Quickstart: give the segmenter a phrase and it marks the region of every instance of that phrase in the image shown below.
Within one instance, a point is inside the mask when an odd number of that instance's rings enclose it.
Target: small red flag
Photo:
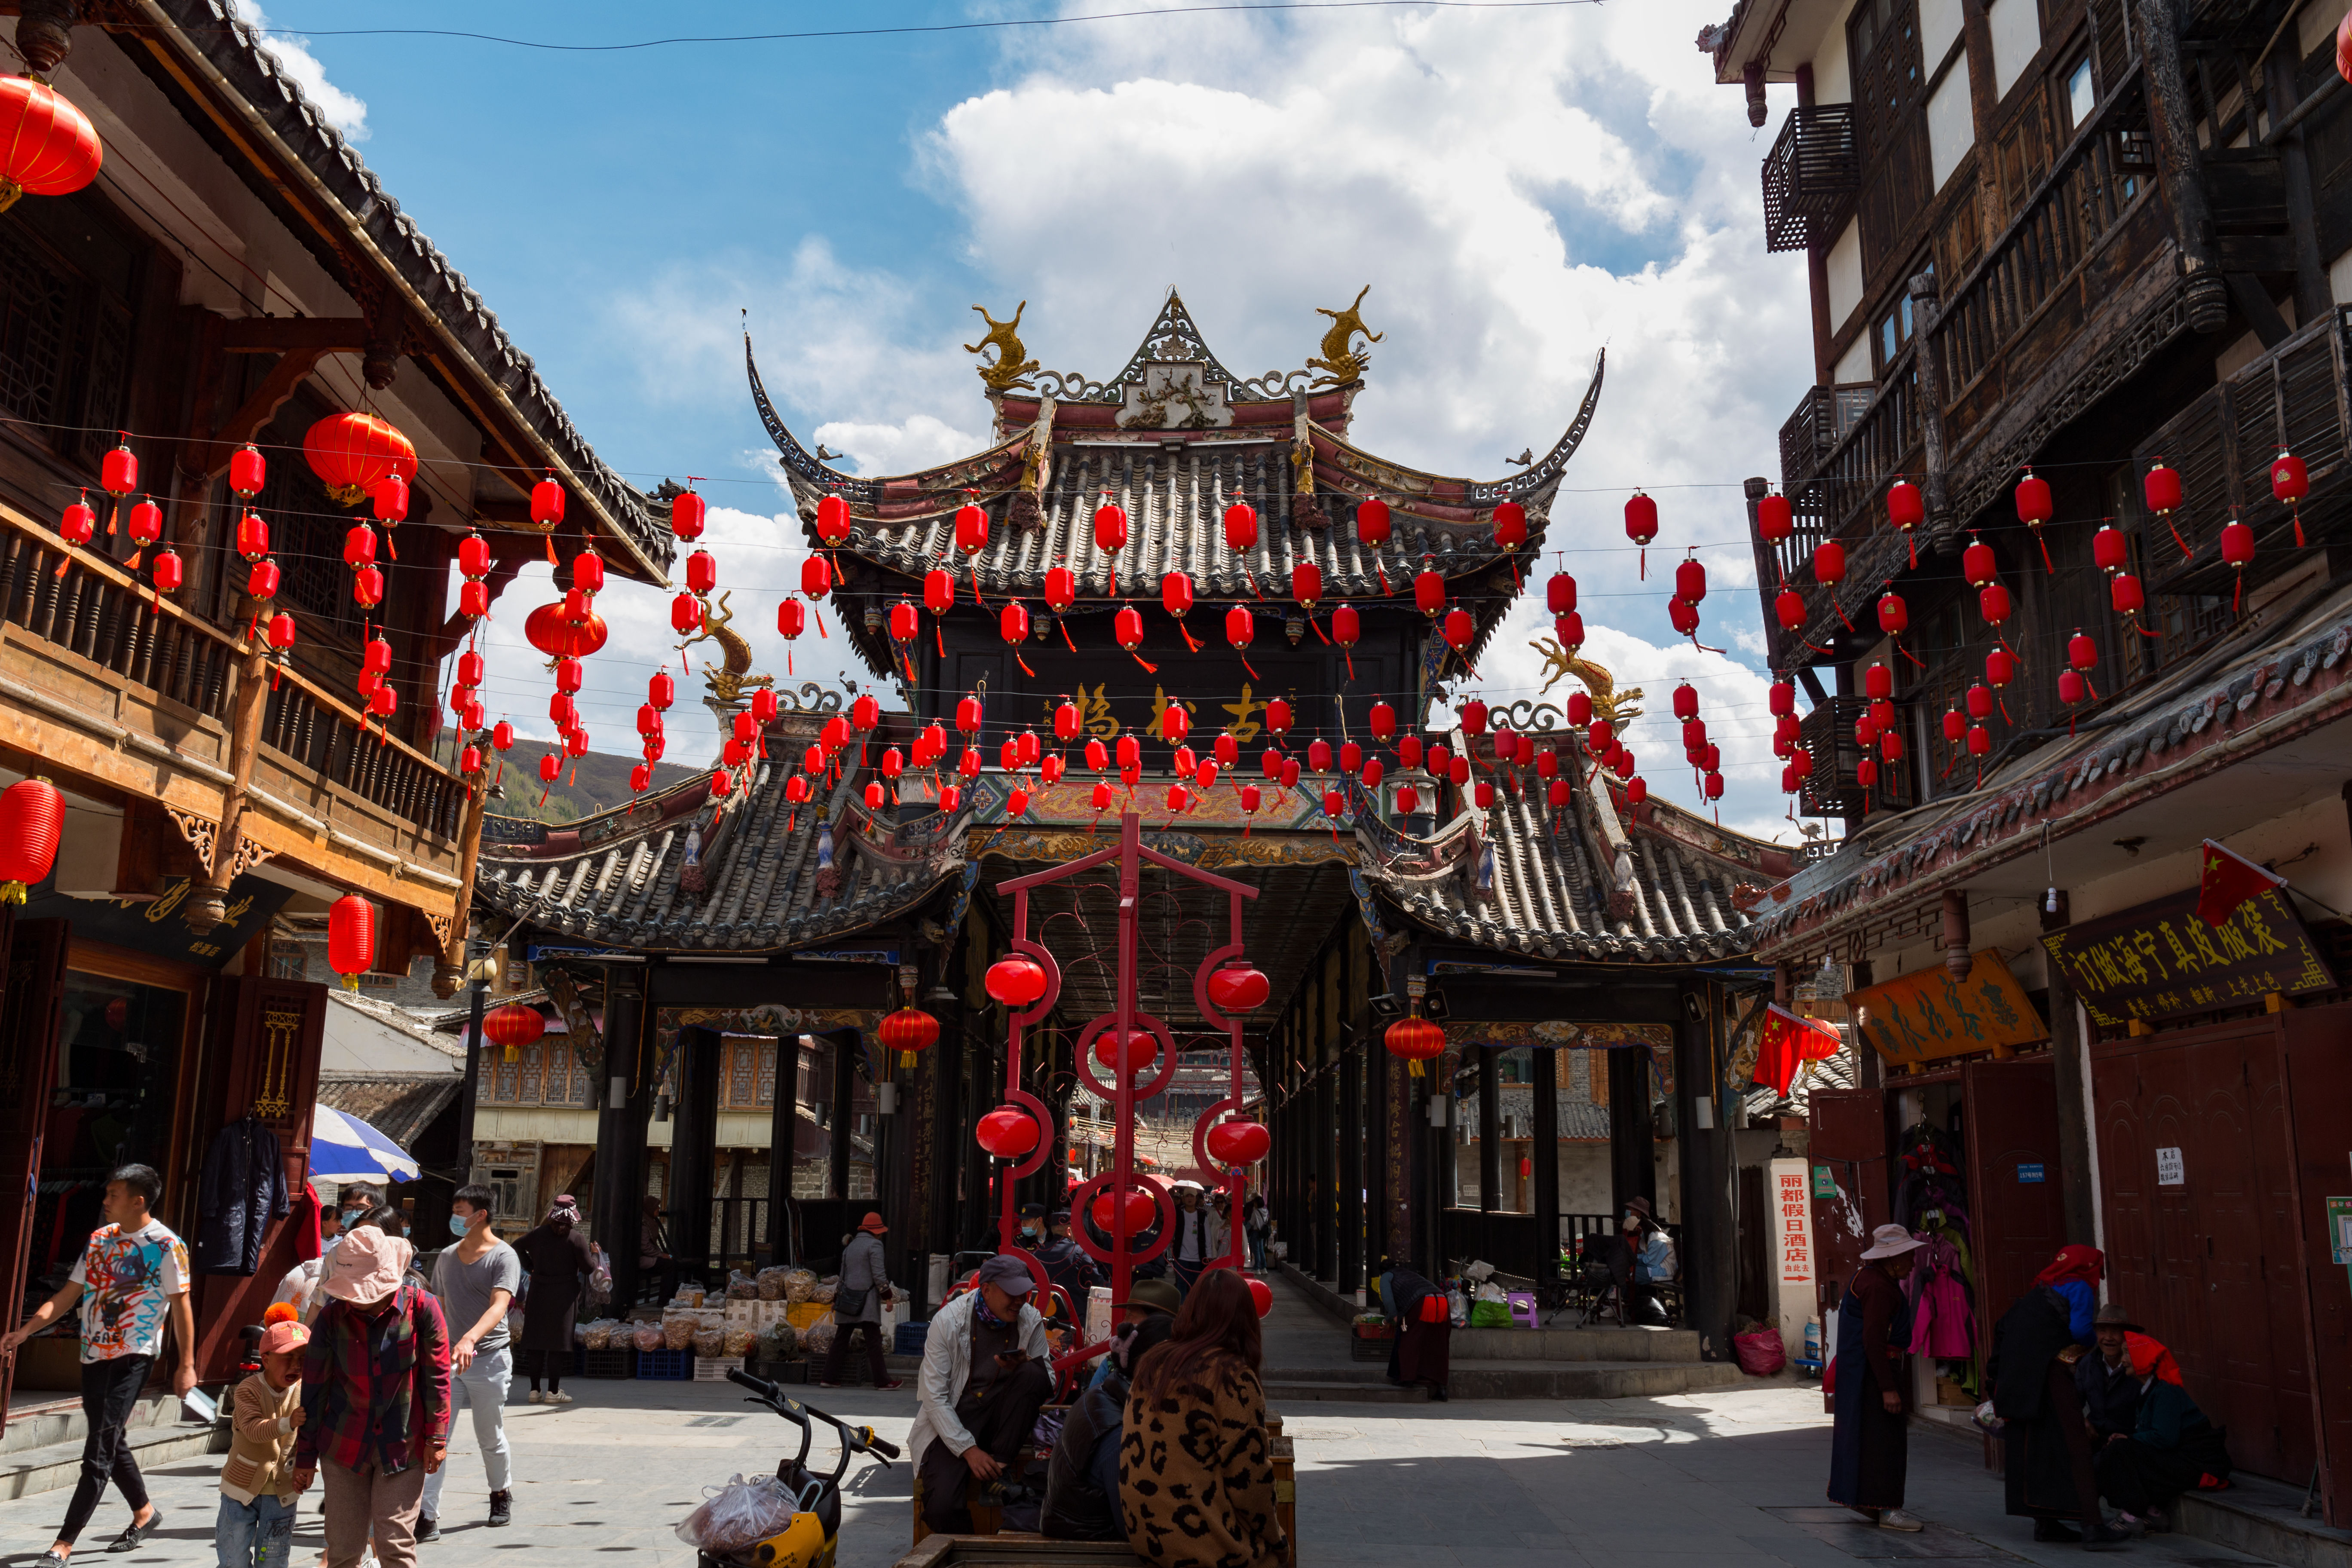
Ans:
[[[2248,860],[2211,839],[2202,841],[2200,896],[2195,912],[2216,929],[2225,924],[2239,906],[2270,889],[2286,887],[2288,880]]]
[[[1832,1025],[1800,1016],[1777,1005],[1768,1005],[1759,1036],[1759,1051],[1753,1081],[1771,1087],[1782,1097],[1788,1093],[1800,1062],[1828,1059],[1843,1047],[1843,1037]]]

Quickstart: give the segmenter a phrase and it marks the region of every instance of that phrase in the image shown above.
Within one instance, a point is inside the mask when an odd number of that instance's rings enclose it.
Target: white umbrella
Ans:
[[[341,1183],[363,1181],[414,1181],[421,1172],[417,1162],[396,1143],[367,1122],[321,1104],[314,1105],[310,1160],[313,1176]]]

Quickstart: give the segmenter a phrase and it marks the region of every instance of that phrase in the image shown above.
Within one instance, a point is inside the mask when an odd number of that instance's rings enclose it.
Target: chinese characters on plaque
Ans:
[[[2237,906],[2218,928],[2197,916],[2197,888],[2117,914],[2084,921],[2042,938],[2053,961],[2061,965],[2092,1018],[2103,1026],[2252,1004],[2273,993],[2293,994],[2334,987],[2335,980],[2281,890],[2268,889]]]
[[[1844,1001],[1864,1037],[1890,1063],[1907,1065],[1992,1050],[2006,1050],[2046,1039],[2047,1026],[1995,949],[1975,952],[1968,978],[1958,980],[1940,963],[1849,994]]]

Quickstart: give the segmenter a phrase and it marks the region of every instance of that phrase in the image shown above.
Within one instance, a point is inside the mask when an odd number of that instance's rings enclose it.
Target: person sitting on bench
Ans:
[[[941,1306],[929,1323],[918,1384],[919,1409],[908,1439],[927,1525],[934,1531],[968,1534],[972,1526],[967,1500],[977,1495],[972,1487],[999,1481],[1034,1427],[1036,1416],[1054,1391],[1043,1318],[1028,1300],[1036,1283],[1024,1257],[1001,1253],[980,1267],[974,1289]]]

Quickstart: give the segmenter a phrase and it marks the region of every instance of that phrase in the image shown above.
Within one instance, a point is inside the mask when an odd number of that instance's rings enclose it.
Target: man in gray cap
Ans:
[[[974,1289],[943,1305],[931,1320],[918,1382],[919,1409],[908,1438],[925,1521],[935,1532],[969,1533],[971,1523],[967,1501],[973,1483],[986,1485],[1003,1478],[1054,1388],[1041,1313],[1028,1301],[1036,1281],[1024,1257],[1000,1253],[980,1267]]]
[[[2110,1302],[2099,1308],[2094,1321],[2097,1354],[2082,1356],[2074,1365],[2073,1375],[2084,1401],[2094,1448],[2102,1447],[2116,1436],[2129,1436],[2135,1432],[2141,1393],[2140,1379],[2134,1373],[2126,1344],[2126,1334],[2142,1331],[2122,1306]]]

